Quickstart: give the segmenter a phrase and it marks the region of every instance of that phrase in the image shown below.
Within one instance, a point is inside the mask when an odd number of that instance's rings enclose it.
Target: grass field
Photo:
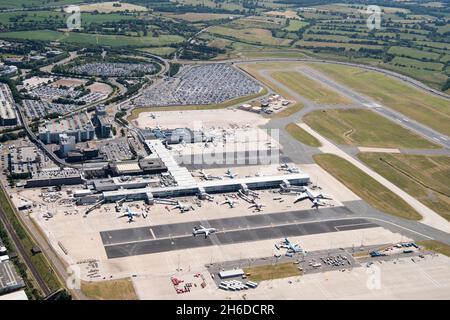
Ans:
[[[396,46],[392,46],[388,51],[388,53],[401,56],[402,55],[415,59],[420,59],[424,58],[429,59],[434,59],[432,60],[438,59],[440,55],[436,53],[424,51],[412,48]]]
[[[184,20],[191,22],[207,21],[214,20],[227,19],[230,17],[236,17],[236,15],[227,14],[213,13],[203,13],[187,12],[189,13],[177,14],[169,14],[166,16],[173,18]]]
[[[315,162],[332,175],[362,199],[375,208],[383,212],[406,219],[415,220],[421,219],[421,215],[414,210],[411,206],[398,196],[374,179],[346,160],[332,154],[318,154],[313,156]]]
[[[114,280],[102,281],[89,282],[83,281],[81,283],[81,290],[83,294],[90,298],[100,300],[137,300],[138,298],[134,289],[131,279],[127,278],[127,279]]]
[[[86,0],[61,0],[57,1],[53,0],[1,0],[0,5],[0,9],[14,9],[42,7],[61,6],[82,3]]]
[[[152,48],[147,48],[139,49],[139,51],[147,52],[155,55],[162,56],[168,56],[171,54],[176,51],[176,49],[171,47],[156,47]]]
[[[184,41],[183,37],[176,35],[161,35],[157,37],[148,36],[136,37],[117,35],[101,35],[72,32],[66,33],[48,30],[39,30],[37,31],[27,31],[9,32],[1,33],[1,38],[22,39],[29,39],[45,41],[57,41],[71,43],[75,43],[87,45],[106,45],[118,47],[125,46],[138,46],[142,47],[147,46],[165,46]]]
[[[318,103],[329,104],[348,104],[352,102],[341,95],[337,92],[304,75],[298,72],[290,71],[276,71],[271,74],[272,77],[286,86],[295,91],[300,95],[310,100]]]
[[[296,265],[291,262],[283,263],[266,265],[244,268],[244,272],[247,274],[251,274],[247,277],[252,281],[256,281],[257,282],[274,279],[280,278],[284,278],[296,276],[300,276],[302,273],[298,269],[297,265]]]
[[[175,106],[153,107],[149,106],[149,107],[134,108],[131,113],[127,120],[130,121],[134,120],[138,118],[140,113],[144,112],[165,111],[191,110],[202,110],[217,109],[221,109],[240,104],[245,102],[267,94],[267,89],[264,88],[260,93],[253,95],[243,97],[227,101],[220,104],[208,105],[197,105]]]
[[[307,22],[299,20],[289,20],[289,24],[284,30],[291,32],[295,32],[307,26],[308,24]]]
[[[304,116],[303,121],[322,135],[340,144],[368,147],[393,148],[430,149],[440,147],[399,125],[367,109],[331,109],[329,110],[319,110],[308,113]]]
[[[360,153],[357,157],[378,173],[418,200],[450,221],[450,157],[444,156],[411,155],[401,154],[370,153]]]
[[[322,145],[321,144],[315,137],[311,135],[296,124],[294,123],[288,123],[290,124],[286,125],[285,130],[293,137],[297,140],[306,145],[313,147],[319,147]]]
[[[421,241],[417,242],[418,245],[424,247],[425,249],[433,251],[444,255],[450,257],[450,246],[441,242],[434,240],[423,240],[425,241]]]
[[[278,38],[273,37],[271,32],[269,30],[257,28],[237,29],[219,26],[214,26],[208,29],[208,33],[215,35],[223,36],[239,40],[240,41],[253,44],[267,45],[276,46],[283,46],[289,44],[290,40],[286,39]]]
[[[325,64],[309,64],[314,68],[328,75],[336,80],[370,97],[376,101],[404,114],[409,117],[430,127],[446,135],[450,135],[450,105],[449,100],[433,96],[390,77],[377,72],[366,71],[359,68],[339,65]]]

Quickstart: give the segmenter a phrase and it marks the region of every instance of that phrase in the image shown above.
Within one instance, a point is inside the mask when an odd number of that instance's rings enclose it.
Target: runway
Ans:
[[[164,225],[107,231],[100,233],[107,255],[108,259],[176,250],[199,247],[257,241],[263,240],[322,233],[335,232],[376,227],[380,226],[365,219],[355,218],[321,221],[304,221],[312,214],[318,214],[310,210],[305,211],[296,211],[281,213],[268,214],[202,221],[197,221],[186,223]],[[213,227],[217,229],[216,233],[207,238],[200,236],[194,237],[191,229],[200,223],[206,227]],[[321,210],[339,210],[343,216],[349,210],[344,207],[326,208]]]

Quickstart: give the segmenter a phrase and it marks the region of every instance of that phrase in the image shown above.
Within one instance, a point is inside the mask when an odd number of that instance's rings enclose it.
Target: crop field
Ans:
[[[421,219],[421,215],[414,210],[411,206],[398,196],[361,170],[346,160],[332,154],[318,154],[313,156],[315,162],[332,175],[361,198],[375,208],[386,213],[394,215],[406,219],[417,220]]]
[[[19,39],[28,39],[33,38],[34,40],[49,41],[56,41],[81,44],[86,45],[105,45],[118,47],[125,46],[145,47],[146,46],[166,46],[170,44],[180,43],[185,39],[180,36],[174,35],[161,35],[157,37],[149,36],[137,37],[117,35],[100,35],[74,32],[66,33],[48,30],[40,30],[38,31],[27,31],[7,32],[1,34],[2,38]]]
[[[392,182],[409,194],[413,196],[427,206],[441,215],[446,219],[450,221],[450,157],[444,156],[411,155],[401,154],[370,153],[359,153],[358,158],[384,177]]]
[[[219,26],[215,26],[208,29],[208,33],[216,35],[223,36],[227,38],[235,39],[244,42],[254,44],[266,45],[275,46],[281,46],[289,44],[290,40],[286,39],[277,38],[273,37],[270,31],[265,29],[254,28],[242,29],[235,29],[224,27]]]
[[[191,22],[207,21],[216,20],[227,19],[231,17],[237,17],[234,15],[229,14],[209,13],[203,13],[187,12],[189,13],[177,14],[167,14],[168,17],[184,20]]]
[[[352,102],[341,95],[336,91],[323,85],[316,81],[298,72],[291,71],[287,72],[282,71],[278,71],[271,74],[273,78],[287,86],[298,93],[300,95],[310,100],[318,103],[329,104],[348,104]]]
[[[358,146],[369,147],[392,148],[440,148],[438,146],[403,127],[369,110],[363,109],[334,109],[330,110],[319,110],[311,112],[304,116],[303,121],[321,134],[337,143]]]
[[[27,8],[44,7],[61,6],[65,5],[76,4],[85,2],[85,0],[60,0],[56,2],[53,0],[2,0],[0,3],[0,9],[16,9]]]
[[[424,51],[412,48],[396,46],[392,46],[388,51],[388,53],[401,56],[409,57],[415,59],[430,59],[435,60],[439,59],[440,55],[436,53]]]
[[[377,72],[362,70],[358,68],[339,65],[323,64],[310,64],[310,66],[324,73],[338,81],[370,97],[376,101],[399,112],[444,134],[450,135],[450,128],[448,124],[450,120],[450,109],[448,100],[424,93],[423,91],[403,83],[401,81]],[[435,120],[440,118],[440,122]]]

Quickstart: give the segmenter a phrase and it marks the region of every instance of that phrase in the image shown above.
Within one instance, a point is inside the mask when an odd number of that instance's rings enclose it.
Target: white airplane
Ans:
[[[207,173],[202,169],[200,172],[202,178],[205,180],[222,179],[222,177],[218,176],[214,176]]]
[[[225,174],[225,175],[223,176],[228,177],[232,179],[234,179],[238,174],[233,173],[230,169],[228,169]]]
[[[204,226],[200,225],[198,226],[193,228],[193,235],[194,237],[200,234],[204,234],[206,239],[210,234],[216,233],[214,232],[218,231],[214,228],[205,228]]]
[[[281,248],[283,248],[287,250],[287,253],[298,253],[303,251],[299,245],[297,244],[295,244],[288,240],[288,238],[286,238],[279,243],[275,244],[275,246],[278,250]]]
[[[300,196],[295,199],[294,202],[295,203],[308,199],[313,203],[312,208],[314,208],[318,209],[319,206],[324,206],[327,204],[324,202],[320,200],[325,199],[332,199],[330,196],[322,193],[314,194],[309,188],[305,187],[304,187],[301,192]]]
[[[297,167],[291,166],[287,163],[285,161],[278,169],[278,170],[290,172],[288,173],[299,173],[299,169]]]
[[[221,203],[221,205],[226,204],[227,204],[231,207],[229,208],[234,208],[235,203],[239,202],[235,200],[234,200],[231,198],[227,196],[225,197],[225,201]]]
[[[177,201],[177,204],[172,208],[175,209],[180,209],[181,213],[187,212],[191,210],[194,210],[194,208],[192,204],[185,204],[179,201]]]
[[[255,208],[255,210],[259,212],[260,211],[261,211],[264,206],[265,208],[265,205],[263,204],[258,203],[254,202],[251,206],[247,207],[250,209],[251,208]]]
[[[146,214],[136,212],[132,210],[128,207],[127,207],[125,212],[122,214],[118,216],[118,218],[127,217],[128,217],[128,222],[132,222],[134,221],[134,217],[138,217],[142,215],[145,219],[146,218]]]

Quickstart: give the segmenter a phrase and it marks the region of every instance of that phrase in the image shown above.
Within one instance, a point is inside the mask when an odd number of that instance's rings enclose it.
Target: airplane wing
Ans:
[[[302,194],[294,200],[294,203],[296,203],[304,200],[309,198],[308,195],[304,194]]]

